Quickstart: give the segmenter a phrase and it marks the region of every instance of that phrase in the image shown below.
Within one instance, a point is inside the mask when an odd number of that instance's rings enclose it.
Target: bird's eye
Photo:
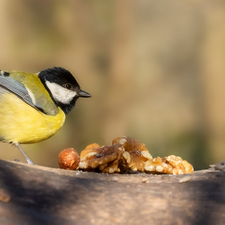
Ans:
[[[72,85],[69,83],[67,83],[63,85],[66,89],[71,90],[72,89]]]

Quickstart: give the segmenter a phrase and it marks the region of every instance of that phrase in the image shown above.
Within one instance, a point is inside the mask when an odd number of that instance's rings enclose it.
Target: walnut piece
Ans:
[[[119,144],[123,146],[125,150],[123,153],[122,158],[121,157],[119,168],[120,166],[121,170],[125,170],[128,168],[129,168],[133,171],[138,171],[143,172],[145,167],[145,163],[149,160],[153,159],[152,158],[151,154],[150,154],[145,145],[146,144],[142,144],[138,141],[132,138],[124,136],[125,137],[120,137],[113,140],[112,144]]]
[[[145,169],[144,167],[145,172],[157,173],[176,174],[182,174],[191,173],[194,171],[192,165],[180,157],[172,155],[163,158],[157,157],[152,160],[147,161],[145,164]]]
[[[177,156],[172,155],[164,158],[157,157],[153,159],[151,155],[147,149],[145,145],[134,139],[129,137],[123,136],[125,137],[119,137],[113,140],[112,146],[103,146],[101,147],[96,143],[89,145],[82,151],[80,155],[80,159],[79,168],[83,170],[100,172],[104,173],[108,173],[121,172],[119,173],[129,172],[129,170],[142,172],[153,173],[180,174],[193,173],[193,168],[191,164],[181,158]]]
[[[92,144],[90,145],[89,145],[81,152],[80,157],[80,161],[79,168],[85,170],[94,171],[98,171],[105,173],[109,173],[120,172],[120,170],[118,166],[120,157],[124,151],[124,147],[119,144],[117,144],[110,146],[103,146],[101,147],[97,144]]]

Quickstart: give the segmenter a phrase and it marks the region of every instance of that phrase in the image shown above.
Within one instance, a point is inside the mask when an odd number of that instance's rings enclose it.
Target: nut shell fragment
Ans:
[[[214,170],[218,170],[223,171],[225,172],[225,160],[224,160],[219,163],[212,165],[209,166]]]
[[[160,173],[173,174],[182,174],[191,173],[193,172],[193,168],[191,164],[184,160],[180,157],[172,155],[163,158],[157,157],[152,160],[147,161],[145,165],[145,171],[148,172]]]
[[[11,197],[8,191],[4,189],[1,188],[0,191],[0,201],[5,202],[9,202],[11,198]]]

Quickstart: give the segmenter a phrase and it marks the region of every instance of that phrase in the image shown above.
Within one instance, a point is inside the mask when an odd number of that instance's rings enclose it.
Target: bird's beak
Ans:
[[[79,97],[88,98],[92,96],[88,93],[82,90],[80,90]]]

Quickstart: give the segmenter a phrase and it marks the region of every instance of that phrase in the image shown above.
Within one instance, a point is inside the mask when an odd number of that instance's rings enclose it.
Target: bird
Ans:
[[[61,67],[52,67],[34,74],[25,72],[15,71],[6,71],[0,70],[0,142],[12,144],[18,148],[25,158],[28,164],[34,164],[21,147],[20,144],[27,144],[36,143],[47,139],[54,135],[63,125],[67,115],[74,107],[78,98],[88,98],[92,96],[89,93],[81,90],[80,86],[73,75],[67,70]]]

